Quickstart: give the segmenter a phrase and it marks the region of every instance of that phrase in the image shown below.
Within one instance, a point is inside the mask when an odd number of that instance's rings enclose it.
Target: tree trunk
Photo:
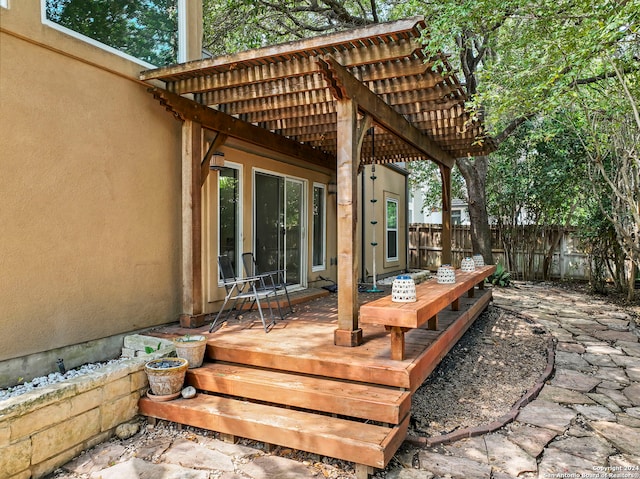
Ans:
[[[470,221],[471,240],[474,254],[481,254],[484,258],[486,264],[493,264],[491,237],[491,233],[486,205],[486,198],[485,189],[488,160],[488,156],[479,156],[474,159],[468,158],[457,158],[456,163],[465,180],[467,186]]]

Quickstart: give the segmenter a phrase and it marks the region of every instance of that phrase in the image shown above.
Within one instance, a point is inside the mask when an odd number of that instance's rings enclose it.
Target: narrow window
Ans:
[[[229,256],[233,263],[237,274],[242,271],[240,268],[241,255],[239,251],[240,229],[240,210],[239,212],[240,199],[239,170],[231,167],[223,167],[219,173],[219,243],[219,255],[225,255]]]
[[[386,261],[398,261],[398,200],[389,198],[386,198],[386,205],[385,225],[386,231]]]
[[[461,210],[452,210],[451,215],[451,221],[452,225],[461,225],[462,221],[461,214]]]
[[[313,213],[312,226],[313,230],[312,257],[312,271],[318,271],[326,269],[325,259],[326,253],[326,190],[325,185],[314,184],[313,189]]]
[[[44,7],[43,15],[46,23],[59,27],[66,31],[99,46],[104,46],[149,64],[157,66],[176,63],[178,59],[178,0],[129,0],[125,2],[109,0],[42,0]]]

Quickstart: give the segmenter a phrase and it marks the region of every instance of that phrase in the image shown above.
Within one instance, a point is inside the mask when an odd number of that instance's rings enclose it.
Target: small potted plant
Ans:
[[[145,365],[145,369],[151,390],[150,398],[158,400],[165,400],[172,399],[180,395],[189,363],[185,358],[166,357],[149,360]]]
[[[206,351],[207,339],[204,335],[184,335],[173,340],[176,349],[176,353],[179,358],[187,359],[189,364],[188,368],[197,368],[201,366],[203,362],[205,351]]]

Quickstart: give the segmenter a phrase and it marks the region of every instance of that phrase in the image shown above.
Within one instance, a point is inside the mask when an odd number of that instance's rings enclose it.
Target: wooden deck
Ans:
[[[488,304],[491,298],[491,290],[476,289],[473,297],[460,297],[458,311],[448,307],[440,313],[437,331],[420,328],[407,331],[405,341],[405,360],[390,360],[389,334],[382,325],[363,324],[363,345],[353,348],[334,346],[333,339],[337,323],[337,301],[334,295],[298,305],[295,313],[278,322],[268,334],[264,332],[259,318],[254,312],[239,320],[234,320],[209,335],[208,324],[199,329],[165,328],[153,333],[162,336],[202,333],[209,336],[205,366],[189,371],[186,382],[200,391],[196,399],[157,403],[144,398],[140,402],[140,414],[239,436],[356,462],[359,477],[364,477],[371,467],[384,468],[405,438],[409,420],[411,393],[418,388]],[[378,299],[381,295],[361,294],[362,301]]]

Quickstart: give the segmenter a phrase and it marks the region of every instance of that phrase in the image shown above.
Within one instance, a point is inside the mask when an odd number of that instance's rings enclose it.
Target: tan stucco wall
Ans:
[[[371,180],[372,172],[370,164],[364,170],[365,201],[363,219],[365,225],[364,230],[365,241],[364,242],[365,249],[364,261],[367,272],[367,277],[370,282],[373,272],[373,248],[371,244],[373,237],[373,231],[375,227],[375,239],[378,244],[375,249],[376,263],[376,273],[378,278],[405,270],[407,266],[406,254],[407,246],[406,220],[407,216],[406,199],[406,179],[404,175],[393,169],[384,165],[376,165],[375,170],[376,181]],[[387,198],[396,199],[398,203],[398,261],[386,261],[385,202]],[[369,201],[373,196],[377,201],[373,206]],[[369,223],[374,219],[378,222],[375,226]]]
[[[146,91],[145,86],[133,81],[143,67],[42,25],[39,0],[10,1],[10,10],[0,9],[0,199],[0,284],[0,361],[176,320],[180,310],[180,157],[180,125]]]

